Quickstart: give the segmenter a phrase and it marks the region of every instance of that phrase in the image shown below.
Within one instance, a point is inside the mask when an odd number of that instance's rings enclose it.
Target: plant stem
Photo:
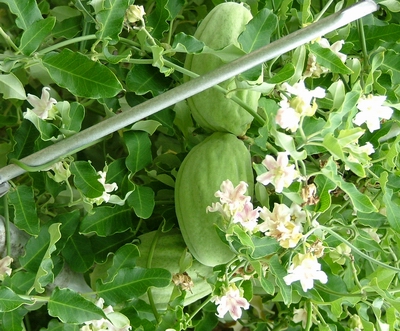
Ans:
[[[91,35],[82,36],[74,38],[67,40],[61,42],[48,47],[39,51],[38,53],[39,55],[43,55],[49,52],[68,45],[84,41],[88,40],[92,40],[97,39],[96,35],[95,34],[91,34]]]
[[[9,212],[7,198],[7,194],[3,196],[4,208],[4,215],[5,223],[4,221],[5,230],[6,234],[5,232],[6,238],[5,237],[6,245],[6,252],[7,256],[10,256],[11,252],[11,243],[10,226],[9,221],[10,223],[9,216]]]

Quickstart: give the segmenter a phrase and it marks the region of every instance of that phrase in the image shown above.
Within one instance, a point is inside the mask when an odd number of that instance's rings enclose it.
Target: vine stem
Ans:
[[[146,101],[141,104],[90,127],[74,135],[45,148],[22,159],[20,161],[29,166],[37,166],[70,155],[71,151],[81,150],[95,141],[104,137],[127,126],[203,91],[261,64],[296,48],[322,35],[330,32],[377,10],[379,6],[372,0],[364,0],[345,9],[275,41],[199,77],[195,78],[164,93]],[[27,171],[14,164],[10,164],[0,170],[0,184],[16,177]],[[79,40],[87,40],[96,38],[95,35],[88,35],[51,46],[39,52],[40,55],[62,45],[66,45]]]
[[[373,258],[359,250],[359,249],[341,236],[333,230],[327,227],[321,225],[320,224],[318,228],[329,233],[331,235],[339,240],[343,243],[344,243],[351,248],[353,252],[367,260],[382,267],[399,272],[400,272],[400,269],[384,263],[380,261]]]

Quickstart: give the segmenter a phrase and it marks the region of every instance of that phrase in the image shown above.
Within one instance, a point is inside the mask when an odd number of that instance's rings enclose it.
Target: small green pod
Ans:
[[[228,133],[215,132],[193,148],[184,159],[178,171],[175,186],[175,206],[178,222],[184,239],[192,255],[201,263],[208,266],[214,266],[226,263],[232,259],[234,255],[229,246],[220,239],[215,225],[223,226],[221,214],[215,212],[206,212],[207,207],[218,200],[215,195],[224,180],[230,180],[236,187],[242,180],[248,183],[248,193],[250,197],[253,191],[254,181],[250,152],[242,141],[232,134]]]

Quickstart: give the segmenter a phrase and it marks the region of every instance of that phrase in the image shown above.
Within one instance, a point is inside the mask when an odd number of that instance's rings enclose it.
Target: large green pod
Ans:
[[[223,93],[213,88],[204,91],[188,99],[188,103],[194,118],[199,125],[205,129],[212,131],[229,132],[239,136],[244,135],[251,124],[253,117],[248,112],[235,102],[226,97]],[[230,45],[234,45],[240,48],[240,45],[237,39],[244,30],[245,26],[252,17],[251,13],[244,5],[232,2],[226,2],[216,6],[204,19],[200,24],[194,35],[194,37],[201,41],[207,46],[215,50],[224,48]],[[202,75],[223,65],[224,63],[220,58],[212,54],[188,54],[185,63],[185,68],[198,74]],[[260,93],[255,91],[240,89],[230,94],[237,97],[256,112]],[[235,78],[232,78],[219,85],[228,90],[237,90]]]
[[[192,255],[201,263],[208,266],[214,266],[226,263],[234,257],[234,253],[230,250],[229,246],[222,241],[218,235],[215,225],[222,225],[222,216],[216,212],[206,212],[207,207],[219,200],[214,195],[220,188],[222,182],[228,179],[236,186],[241,180],[249,183],[248,190],[250,196],[253,190],[253,174],[250,153],[243,142],[234,135],[229,133],[215,132],[191,150],[182,163],[178,171],[175,187],[175,202],[176,214],[183,237]]]
[[[139,236],[140,242],[138,246],[140,254],[136,261],[136,265],[140,267],[146,268],[150,252],[154,249],[150,267],[167,269],[173,275],[180,273],[180,257],[188,249],[178,228],[165,233],[154,231]],[[184,301],[185,306],[190,304],[206,296],[211,293],[212,289],[206,279],[212,276],[213,272],[212,268],[204,265],[193,259],[192,264],[186,271],[193,283],[193,287],[187,291]],[[165,310],[174,290],[174,282],[168,286],[163,288],[152,288],[152,293],[155,304],[158,310]],[[147,300],[146,294],[141,298]]]

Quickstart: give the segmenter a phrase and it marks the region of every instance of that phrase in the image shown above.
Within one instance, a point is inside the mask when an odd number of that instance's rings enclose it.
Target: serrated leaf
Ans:
[[[3,286],[1,287],[0,288],[0,312],[7,312],[12,311],[24,304],[26,304],[30,305],[34,303],[34,300],[30,300],[25,298],[23,298],[18,295],[8,287]]]
[[[122,86],[112,71],[105,66],[98,62],[94,62],[87,57],[77,52],[74,52],[68,49],[64,49],[59,53],[48,53],[43,57],[42,62],[45,67],[56,84],[67,89],[76,96],[91,98],[95,99],[104,98],[112,98],[122,90]]]
[[[148,218],[152,215],[154,208],[155,204],[155,200],[154,198],[155,194],[152,188],[144,186],[137,185],[134,190],[128,198],[128,202],[129,206],[133,208],[135,213],[137,217],[144,219]]]
[[[399,54],[391,50],[387,50],[389,51],[385,52],[384,59],[382,64],[381,67],[383,71],[389,73],[391,77],[392,81],[392,86],[400,84],[400,65],[398,60],[399,58]]]
[[[364,212],[365,213],[376,212],[377,210],[369,198],[369,197],[361,193],[356,187],[353,183],[345,182],[343,178],[337,174],[336,164],[331,156],[328,161],[325,167],[321,169],[322,174],[328,178],[329,180],[333,182],[343,190],[349,197],[356,211]]]
[[[40,225],[39,219],[37,215],[36,204],[35,204],[33,188],[25,185],[21,185],[17,186],[15,190],[9,192],[8,196],[10,203],[14,206],[15,212],[14,219],[14,223],[19,229],[23,230],[29,234],[33,236],[37,236],[40,231],[39,223]]]
[[[21,82],[13,73],[8,73],[10,74],[0,74],[0,93],[2,93],[4,99],[14,99],[25,100],[26,98],[26,94],[23,86]]]
[[[161,74],[159,70],[151,65],[135,65],[129,72],[126,78],[126,82],[128,90],[135,92],[135,94],[140,95],[150,93],[154,96],[161,94],[165,91],[170,87],[171,81],[162,74]]]
[[[94,253],[91,246],[88,238],[82,235],[76,233],[70,237],[62,251],[62,255],[63,255],[70,268],[74,271],[81,273],[85,272],[93,265],[94,259]]]
[[[126,165],[129,170],[133,173],[135,173],[151,163],[152,159],[151,148],[151,142],[147,133],[143,132],[132,131],[128,131],[124,133],[124,140],[128,150],[129,154],[126,159]]]
[[[148,16],[147,21],[148,26],[152,27],[151,34],[154,38],[158,40],[162,38],[165,31],[169,30],[169,25],[167,22],[170,16],[169,12],[166,8],[168,4],[169,0],[158,0],[156,4],[154,11]]]
[[[98,12],[96,18],[100,26],[99,30],[96,34],[97,38],[103,40],[107,39],[118,40],[119,35],[122,31],[125,15],[126,10],[129,4],[129,0],[106,0],[104,3],[104,9]]]
[[[137,267],[133,269],[127,268],[120,270],[112,282],[105,283],[97,282],[97,293],[100,297],[104,298],[107,303],[113,305],[135,298],[137,298],[144,294],[149,287],[165,287],[169,285],[171,281],[171,273],[167,270],[158,268],[146,269]]]
[[[114,277],[118,274],[119,270],[126,268],[134,268],[136,265],[136,260],[140,255],[139,251],[136,245],[130,244],[126,244],[121,247],[116,251],[112,262],[112,266],[107,270],[108,276],[106,282],[112,281]]]
[[[102,309],[98,307],[92,302],[84,298],[80,294],[68,289],[62,289],[56,288],[51,295],[48,304],[48,311],[50,316],[57,317],[64,323],[83,323],[92,320],[102,319],[106,317]]]
[[[318,63],[323,66],[329,69],[331,72],[336,73],[343,74],[347,75],[352,73],[352,70],[345,65],[340,59],[331,49],[323,47],[316,42],[309,45],[311,51],[316,57]]]
[[[94,209],[92,213],[86,215],[82,220],[80,226],[80,233],[87,234],[95,233],[99,236],[108,236],[117,233],[123,232],[129,229],[132,225],[131,213],[130,209],[125,206],[101,206]]]
[[[102,184],[97,180],[100,178],[96,171],[90,163],[85,161],[76,161],[71,164],[70,169],[71,172],[74,176],[74,183],[77,189],[79,189],[83,194],[85,196],[89,198],[96,198],[101,196],[104,192],[104,188]]]
[[[245,29],[238,38],[238,40],[241,45],[243,50],[247,53],[249,53],[262,47],[270,43],[270,37],[275,31],[277,27],[278,23],[278,17],[270,10],[266,8],[263,8],[248,22]]]
[[[56,17],[47,17],[46,19],[40,20],[33,23],[22,35],[19,49],[23,54],[28,56],[35,52],[41,44],[45,38],[49,36],[56,22]]]
[[[37,21],[42,19],[41,13],[35,0],[28,0],[24,1],[16,0],[0,0],[0,2],[7,4],[11,12],[17,16],[16,20],[16,24],[20,29],[26,30],[31,27],[32,24]]]
[[[52,260],[51,255],[56,249],[55,245],[61,237],[60,229],[61,223],[52,223],[48,229],[50,235],[49,242],[47,249],[40,264],[40,266],[37,272],[34,284],[35,290],[39,293],[43,293],[45,289],[43,287],[54,281],[54,275],[52,271],[54,265]]]
[[[292,301],[292,293],[291,288],[287,285],[286,284],[283,279],[287,274],[287,273],[286,269],[282,266],[277,255],[275,255],[277,254],[273,255],[269,262],[269,267],[271,272],[275,277],[276,282],[278,286],[280,289],[280,294],[281,294],[284,301],[285,305],[290,305]]]

